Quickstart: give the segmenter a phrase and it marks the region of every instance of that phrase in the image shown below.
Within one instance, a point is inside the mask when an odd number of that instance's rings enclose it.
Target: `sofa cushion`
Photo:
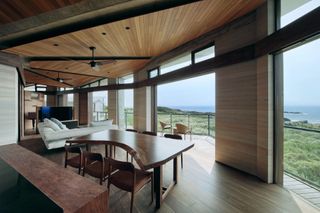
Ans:
[[[67,125],[65,125],[59,120],[55,118],[51,118],[51,122],[52,121],[59,126],[60,129],[66,130],[69,129],[65,126]]]
[[[54,130],[55,131],[60,131],[61,129],[56,123],[46,118],[45,117],[43,124],[44,122],[44,127],[48,127]]]

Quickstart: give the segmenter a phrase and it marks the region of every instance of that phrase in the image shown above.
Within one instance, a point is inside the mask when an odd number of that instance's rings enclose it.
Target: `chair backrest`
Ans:
[[[177,123],[176,126],[177,132],[182,133],[186,133],[189,129],[187,126],[179,123]]]
[[[137,133],[138,131],[134,129],[126,129],[126,131],[135,132]]]
[[[80,146],[78,145],[69,145],[71,146],[66,145],[65,147],[65,151],[69,153],[75,153],[82,154],[82,150]]]
[[[161,126],[161,128],[165,128],[165,127],[167,124],[163,122],[159,121]]]
[[[179,135],[169,134],[165,134],[164,137],[167,138],[173,139],[182,140],[182,137]]]
[[[134,174],[135,170],[135,168],[133,164],[129,162],[121,161],[116,160],[111,158],[108,158],[108,161],[111,168],[112,166],[112,170],[109,171],[111,171],[118,170],[130,172]]]
[[[84,152],[84,158],[86,162],[89,161],[91,162],[96,161],[103,162],[103,157],[100,153]]]
[[[144,134],[153,136],[157,136],[157,133],[149,131],[143,131],[142,134]]]

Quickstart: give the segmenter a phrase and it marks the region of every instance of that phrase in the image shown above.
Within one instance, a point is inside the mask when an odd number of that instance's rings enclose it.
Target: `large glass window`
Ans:
[[[160,73],[161,75],[167,73],[171,72],[178,69],[191,65],[192,61],[191,60],[191,55],[189,52],[188,54],[181,56],[170,61],[160,66]]]
[[[284,164],[285,176],[293,176],[320,188],[320,101],[320,76],[318,68],[320,65],[320,58],[318,53],[320,48],[320,39],[318,39],[283,53],[284,94]],[[287,178],[284,178],[284,185],[286,186],[286,182]]]
[[[93,105],[92,107],[93,117],[93,121],[98,121],[107,120],[108,118],[108,92],[106,91],[99,91],[95,92],[92,92],[92,100]]]
[[[185,80],[178,81],[171,83],[159,85],[157,89],[157,96],[158,130],[159,132],[164,131],[168,133],[174,133],[174,129],[177,123],[180,123],[192,129],[192,134],[215,136],[215,132],[215,74],[209,74],[207,75],[201,76]],[[164,123],[173,128],[162,129],[160,122]]]
[[[74,101],[74,94],[67,94],[67,106],[69,106],[73,107]]]
[[[125,119],[124,117],[125,123],[125,128],[133,128],[133,120],[134,118],[133,113],[134,97],[134,93],[133,89],[126,89],[122,92],[124,92],[124,113]],[[129,75],[127,76],[126,76],[121,79],[123,83],[127,84],[135,82],[134,81],[134,77],[133,75]]]

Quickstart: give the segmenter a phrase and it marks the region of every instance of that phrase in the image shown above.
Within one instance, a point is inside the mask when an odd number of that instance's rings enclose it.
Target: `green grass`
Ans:
[[[304,131],[292,129],[285,128],[284,135],[284,169],[288,172],[305,180],[319,187],[320,187],[320,134],[318,133]]]

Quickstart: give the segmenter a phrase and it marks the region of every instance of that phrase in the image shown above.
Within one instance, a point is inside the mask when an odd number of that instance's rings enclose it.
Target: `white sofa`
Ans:
[[[106,122],[92,122],[89,127],[71,129],[67,129],[65,126],[63,129],[57,127],[53,125],[54,126],[47,125],[47,122],[40,122],[38,125],[38,129],[41,136],[47,148],[48,149],[52,149],[64,147],[65,145],[66,140],[71,139],[69,138],[87,135],[96,132],[102,131],[108,129],[118,129],[118,125],[112,125],[112,121],[108,121]]]

